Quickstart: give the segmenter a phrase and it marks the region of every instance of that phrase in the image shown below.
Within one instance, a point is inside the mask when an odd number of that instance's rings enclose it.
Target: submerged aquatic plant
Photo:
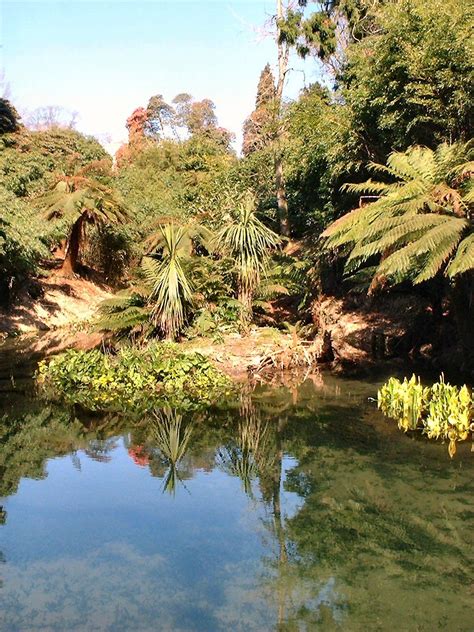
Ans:
[[[405,379],[401,382],[392,376],[381,388],[378,393],[378,406],[386,416],[397,420],[399,427],[406,431],[421,428],[428,437],[436,439],[440,438],[449,442],[448,452],[452,458],[456,452],[456,442],[467,440],[470,431],[474,433],[474,423],[471,423],[474,413],[474,402],[471,394],[466,385],[459,387],[446,383],[442,374],[439,381],[431,387],[422,387],[420,378],[413,375],[410,380]]]

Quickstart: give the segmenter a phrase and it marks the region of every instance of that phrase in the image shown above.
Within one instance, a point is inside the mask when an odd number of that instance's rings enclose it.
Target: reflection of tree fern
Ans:
[[[178,467],[186,452],[192,432],[192,426],[183,426],[182,420],[182,416],[175,411],[169,408],[164,408],[154,412],[154,420],[151,426],[151,435],[161,454],[167,463],[169,468],[163,482],[164,491],[174,495],[179,477]]]

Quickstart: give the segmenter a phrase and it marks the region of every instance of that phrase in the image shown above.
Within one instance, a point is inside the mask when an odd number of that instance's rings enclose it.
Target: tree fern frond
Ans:
[[[122,310],[100,316],[95,323],[95,328],[100,331],[107,331],[117,333],[126,332],[140,325],[146,324],[149,320],[150,316],[150,309],[145,307],[140,307],[132,306]]]
[[[383,192],[391,189],[393,185],[384,183],[376,182],[370,179],[365,182],[361,183],[346,183],[341,187],[341,191],[345,191],[349,193],[355,193],[373,195],[377,195]]]
[[[431,262],[434,261],[437,255],[445,251],[448,243],[456,245],[462,233],[466,229],[467,221],[457,218],[446,218],[446,221],[439,225],[432,228],[419,238],[392,254],[379,265],[378,274],[393,275],[403,275],[411,268],[416,269],[420,264],[420,258],[428,253],[432,253]],[[419,272],[418,276],[422,275],[424,272]]]
[[[451,234],[438,241],[436,248],[428,253],[422,264],[422,268],[419,274],[414,278],[413,283],[416,284],[429,280],[435,276],[443,265],[450,257],[456,248],[458,241],[458,235],[451,235]]]
[[[460,243],[455,256],[448,267],[446,273],[448,277],[452,278],[469,270],[474,270],[474,231]]]
[[[435,151],[422,147],[412,147],[404,153],[393,152],[388,159],[386,167],[370,164],[371,169],[392,177],[396,181],[380,186],[370,180],[366,183],[345,186],[346,190],[358,193],[368,187],[373,191],[379,190],[380,196],[377,201],[349,213],[330,225],[322,235],[324,248],[341,248],[348,257],[345,268],[347,274],[366,264],[371,257],[389,253],[377,269],[377,275],[384,275],[396,283],[406,278],[417,284],[431,278],[444,269],[447,275],[451,277],[473,268],[474,248],[471,238],[473,233],[472,216],[474,200],[474,172],[472,160],[472,144],[458,144],[453,145],[443,144]]]

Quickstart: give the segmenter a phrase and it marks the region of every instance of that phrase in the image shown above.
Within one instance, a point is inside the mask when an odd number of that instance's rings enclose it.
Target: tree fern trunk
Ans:
[[[474,273],[466,273],[456,280],[453,292],[453,297],[454,315],[458,334],[463,353],[463,365],[461,368],[466,371],[474,371]]]
[[[77,266],[80,246],[81,244],[83,220],[82,214],[73,225],[66,249],[65,256],[61,270],[65,276],[72,276],[77,270]]]

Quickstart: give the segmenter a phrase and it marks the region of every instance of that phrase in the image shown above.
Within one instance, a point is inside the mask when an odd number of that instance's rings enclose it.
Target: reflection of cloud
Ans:
[[[163,580],[167,575],[162,574],[167,562],[159,555],[144,555],[126,543],[116,542],[90,552],[87,556],[81,558],[65,557],[50,561],[37,561],[29,564],[27,568],[8,564],[4,569],[4,585],[2,591],[3,613],[0,617],[0,628],[5,629],[34,630],[104,630],[157,629],[152,623],[159,617],[161,630],[178,630],[170,615],[174,604],[177,608],[185,598],[185,593]],[[142,628],[136,624],[144,620],[151,626]],[[168,612],[168,620],[163,616]]]
[[[140,631],[189,632],[193,630],[246,632],[274,630],[274,613],[268,610],[267,593],[259,588],[257,577],[259,565],[258,559],[221,566],[217,583],[223,588],[216,592],[216,577],[203,568],[199,580],[190,582],[178,576],[168,560],[157,554],[145,555],[127,542],[116,541],[94,550],[82,558],[64,557],[49,561],[36,561],[24,566],[7,564],[4,570],[4,585],[1,590],[2,610],[0,617],[0,628],[8,630],[88,632],[92,630],[100,632]]]

